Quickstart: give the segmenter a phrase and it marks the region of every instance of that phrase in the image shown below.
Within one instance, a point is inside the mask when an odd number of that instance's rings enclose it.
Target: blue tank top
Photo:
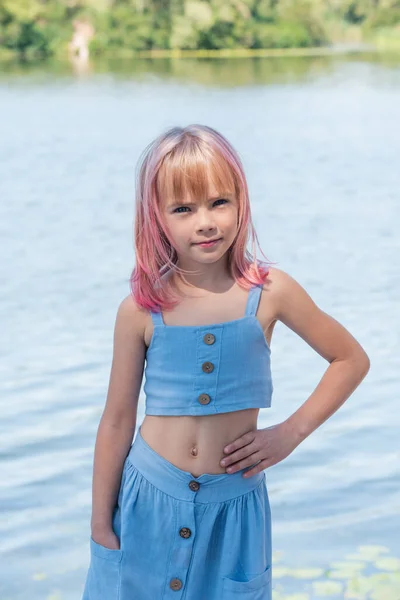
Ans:
[[[242,410],[248,408],[259,408],[270,407],[273,389],[270,359],[271,351],[256,313],[263,285],[255,285],[249,291],[246,306],[245,315],[239,319],[207,325],[182,326],[174,325],[169,326],[164,323],[161,312],[150,312],[154,325],[153,335],[146,353],[145,380],[144,389],[146,401],[145,415],[204,415]]]

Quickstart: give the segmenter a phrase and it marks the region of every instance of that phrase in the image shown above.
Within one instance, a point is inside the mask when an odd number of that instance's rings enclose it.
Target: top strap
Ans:
[[[258,285],[255,285],[249,289],[245,312],[245,316],[256,315],[259,303],[262,290],[262,284]],[[162,316],[162,312],[149,311],[154,325],[165,327],[165,324]]]
[[[163,326],[165,326],[162,315],[161,311],[159,312],[150,311],[151,316],[154,325]]]
[[[263,285],[261,284],[255,285],[249,290],[248,295],[245,314],[247,316],[252,315],[256,315],[259,303]]]

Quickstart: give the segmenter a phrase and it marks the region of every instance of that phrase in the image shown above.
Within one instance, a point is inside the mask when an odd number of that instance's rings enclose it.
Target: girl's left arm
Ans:
[[[370,360],[364,349],[345,327],[318,307],[305,290],[296,280],[283,271],[274,268],[274,295],[277,301],[277,318],[307,342],[317,353],[328,361],[329,365],[315,389],[305,402],[285,421],[301,442],[339,409],[363,380],[370,368]]]
[[[357,387],[369,371],[370,363],[368,355],[354,337],[337,321],[318,307],[305,290],[296,280],[283,271],[276,268],[270,268],[269,280],[270,300],[274,308],[275,320],[279,320],[300,336],[319,354],[328,361],[329,365],[315,389],[304,403],[282,423],[262,429],[247,432],[223,448],[226,455],[221,463],[231,473],[249,466],[253,467],[243,476],[250,476],[284,459],[308,436],[333,414],[341,406]]]

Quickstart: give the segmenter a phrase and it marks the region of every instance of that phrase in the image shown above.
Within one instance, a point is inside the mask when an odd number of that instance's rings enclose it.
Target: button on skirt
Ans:
[[[82,600],[271,600],[271,514],[264,470],[248,478],[241,477],[244,470],[231,474],[205,474],[195,477],[189,472],[180,469],[155,452],[143,439],[139,429],[124,464],[117,504],[113,513],[113,528],[120,541],[120,550],[107,549],[90,538],[90,562]]]

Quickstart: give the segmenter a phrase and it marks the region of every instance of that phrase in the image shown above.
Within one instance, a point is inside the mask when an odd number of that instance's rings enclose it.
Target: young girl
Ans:
[[[237,153],[222,135],[208,126],[192,125],[184,128],[174,127],[153,141],[143,153],[137,180],[135,235],[136,264],[131,279],[131,293],[120,303],[115,322],[114,349],[108,394],[95,445],[90,547],[91,559],[82,600],[271,600],[271,514],[264,470],[286,458],[302,441],[341,406],[369,371],[369,359],[362,347],[343,326],[316,306],[310,296],[288,273],[255,259],[256,234],[252,224],[246,178]],[[330,363],[312,395],[286,421],[257,430],[258,409],[271,406],[271,335],[277,319],[287,325]],[[135,438],[138,399],[145,365],[145,416]],[[249,235],[252,240],[252,255],[246,247]]]

